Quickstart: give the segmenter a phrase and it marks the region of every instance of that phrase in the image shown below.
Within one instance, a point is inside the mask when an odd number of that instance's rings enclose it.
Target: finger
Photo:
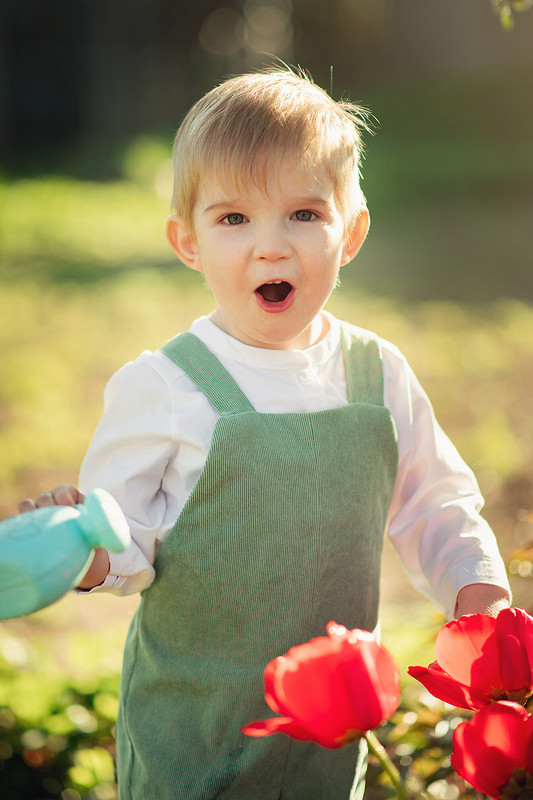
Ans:
[[[25,513],[34,510],[36,506],[33,500],[29,499],[24,499],[18,503],[18,508],[20,513]]]
[[[62,505],[73,506],[84,501],[84,496],[73,486],[65,484],[61,484],[53,489],[51,493],[54,503],[58,505]]]
[[[55,505],[53,497],[51,492],[46,492],[38,496],[35,502],[37,508],[47,507]]]

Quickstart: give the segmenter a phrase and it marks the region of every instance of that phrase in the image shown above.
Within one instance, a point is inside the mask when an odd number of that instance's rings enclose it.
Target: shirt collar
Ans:
[[[316,344],[304,350],[281,350],[261,348],[248,345],[231,336],[214,324],[208,317],[204,316],[198,319],[191,325],[190,332],[200,338],[219,358],[233,360],[252,367],[259,367],[265,369],[300,369],[319,366],[331,358],[332,354],[340,347],[340,325],[337,319],[328,312],[321,312],[329,326],[327,334]]]

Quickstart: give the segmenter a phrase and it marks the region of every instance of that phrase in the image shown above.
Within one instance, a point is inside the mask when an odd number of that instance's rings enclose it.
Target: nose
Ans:
[[[288,258],[291,253],[291,247],[288,235],[284,225],[274,222],[269,221],[256,226],[253,254],[254,258],[259,261],[267,261],[271,262]]]

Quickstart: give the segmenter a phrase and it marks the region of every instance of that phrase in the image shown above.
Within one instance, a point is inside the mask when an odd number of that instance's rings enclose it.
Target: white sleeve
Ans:
[[[145,361],[139,359],[128,364],[112,377],[104,392],[104,414],[88,450],[80,471],[80,490],[85,493],[97,487],[106,489],[119,503],[130,526],[132,537],[131,546],[122,553],[110,553],[110,573],[105,582],[96,590],[111,590],[119,594],[129,594],[140,591],[150,585],[155,576],[153,564],[160,543],[158,539],[167,508],[167,499],[162,489],[162,481],[168,462],[175,457],[178,446],[171,435],[171,404],[168,385],[158,373]]]
[[[411,583],[444,612],[448,619],[453,618],[457,594],[464,586],[475,583],[493,584],[510,591],[506,571],[492,530],[479,513],[484,503],[475,477],[437,422],[429,400],[403,356],[391,347],[384,357],[385,402],[395,420],[398,432],[399,460],[397,479],[389,513],[388,534],[405,567]]]

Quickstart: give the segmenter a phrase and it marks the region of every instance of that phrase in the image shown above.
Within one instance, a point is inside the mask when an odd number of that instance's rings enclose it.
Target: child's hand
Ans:
[[[477,613],[485,614],[491,616],[496,617],[501,610],[510,606],[510,598],[508,592],[502,588],[494,585],[479,583],[468,585],[462,588],[458,594],[456,603],[455,618],[468,614]]]
[[[54,488],[51,492],[42,493],[35,501],[28,499],[24,499],[17,505],[21,514],[38,508],[55,505],[60,505],[73,506],[83,502],[84,496],[74,487],[66,484],[62,484]]]
[[[21,514],[35,509],[57,505],[74,506],[84,502],[84,495],[71,485],[63,484],[56,487],[51,491],[41,494],[36,500],[24,499],[17,505]],[[110,566],[108,552],[103,548],[97,548],[92,562],[87,572],[76,588],[88,590],[102,584],[109,572]]]

